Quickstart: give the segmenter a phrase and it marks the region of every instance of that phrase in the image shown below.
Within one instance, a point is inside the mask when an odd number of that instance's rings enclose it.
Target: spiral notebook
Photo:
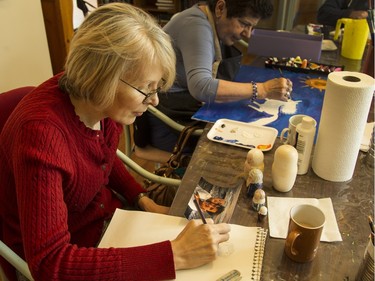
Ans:
[[[260,280],[265,245],[267,234],[267,230],[259,227],[248,227],[232,224],[231,225],[230,241],[220,244],[218,258],[211,263],[195,269],[181,270],[176,272],[176,280],[180,281],[197,280],[215,281],[230,271],[235,269],[240,272],[243,280]],[[100,248],[113,247],[127,247],[138,246],[168,240],[173,240],[180,232],[189,221],[185,218],[138,211],[129,211],[117,209],[99,245]]]

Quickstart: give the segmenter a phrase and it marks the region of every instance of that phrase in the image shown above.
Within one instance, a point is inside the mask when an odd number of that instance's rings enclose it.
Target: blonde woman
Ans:
[[[66,63],[64,72],[46,81],[24,97],[5,124],[0,139],[0,208],[1,233],[4,241],[26,261],[35,280],[133,280],[162,280],[175,278],[175,270],[197,267],[215,259],[219,243],[229,239],[229,226],[225,224],[203,224],[198,221],[191,221],[176,239],[140,247],[100,249],[96,248],[105,227],[116,208],[125,207],[113,191],[123,196],[130,205],[136,205],[146,211],[164,213],[168,212],[168,208],[156,204],[144,194],[145,190],[134,180],[116,156],[116,150],[123,125],[132,123],[147,110],[149,104],[158,105],[158,91],[168,89],[175,79],[175,55],[168,36],[163,32],[148,14],[130,5],[117,3],[102,6],[88,16],[75,35]],[[10,281],[17,280],[10,266],[3,265]]]

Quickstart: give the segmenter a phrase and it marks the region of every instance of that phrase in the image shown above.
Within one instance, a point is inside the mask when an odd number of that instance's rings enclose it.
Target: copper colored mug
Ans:
[[[316,255],[320,241],[321,235],[325,221],[325,215],[319,208],[312,205],[305,204],[303,205],[298,205],[291,208],[288,232],[285,244],[285,254],[292,260],[298,262],[308,262],[314,259]]]

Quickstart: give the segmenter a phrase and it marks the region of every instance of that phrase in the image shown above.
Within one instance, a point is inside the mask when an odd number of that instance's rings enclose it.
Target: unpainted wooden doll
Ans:
[[[261,206],[258,212],[258,222],[263,222],[266,217],[268,213],[268,210],[266,206]]]
[[[254,193],[254,195],[252,201],[252,207],[255,211],[259,211],[262,206],[265,206],[265,200],[266,196],[264,191],[261,189],[257,189]]]
[[[244,164],[244,171],[246,176],[250,171],[251,169],[255,168],[260,169],[263,173],[264,169],[264,155],[262,151],[259,149],[255,148],[248,151],[246,160]]]
[[[260,169],[256,168],[252,168],[248,173],[248,176],[246,182],[247,192],[247,196],[250,198],[252,198],[254,194],[254,192],[258,189],[262,189],[263,187],[263,173]]]

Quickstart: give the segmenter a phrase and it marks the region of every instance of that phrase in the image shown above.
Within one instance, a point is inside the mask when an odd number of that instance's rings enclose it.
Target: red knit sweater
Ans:
[[[109,187],[125,197],[127,201],[133,203],[138,194],[144,190],[132,177],[115,154],[122,126],[109,119],[102,120],[102,131],[95,131],[88,128],[81,122],[76,114],[68,96],[57,88],[58,77],[53,77],[24,98],[9,118],[0,136],[0,214],[3,240],[22,257],[26,259],[32,274],[36,280],[162,280],[175,278],[174,264],[170,241],[140,247],[99,249],[95,247],[99,241],[104,221],[112,216],[115,208],[121,207],[121,203],[114,195]]]

